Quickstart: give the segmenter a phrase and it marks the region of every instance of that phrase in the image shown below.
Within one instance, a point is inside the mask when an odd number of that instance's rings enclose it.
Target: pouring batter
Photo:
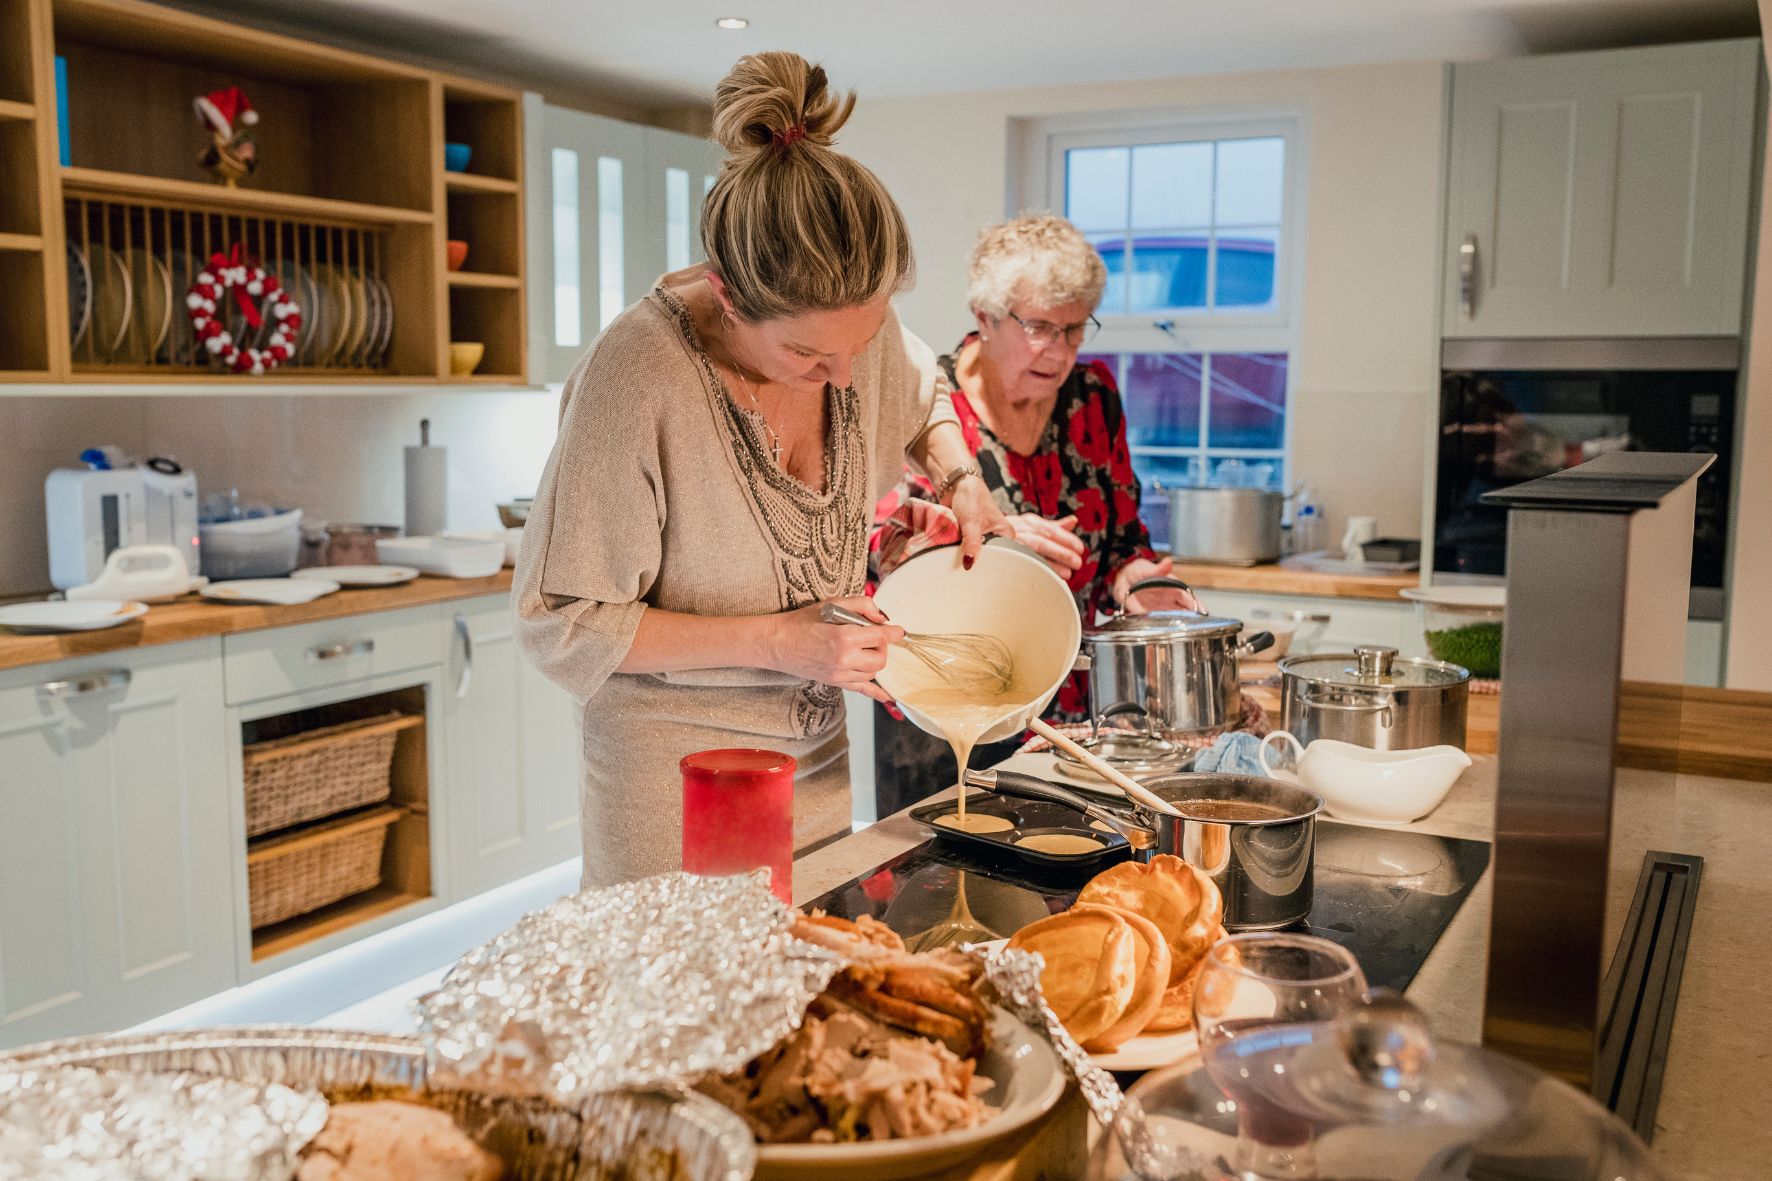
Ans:
[[[1020,715],[1026,715],[1043,694],[1019,680],[1020,669],[1012,669],[1009,687],[999,693],[982,695],[954,688],[933,672],[906,661],[895,668],[895,684],[902,687],[898,702],[917,711],[933,723],[952,748],[962,785],[973,750],[983,736]],[[964,787],[960,788],[957,809],[948,826],[971,832],[1002,831],[1005,826],[1000,817],[967,816]]]

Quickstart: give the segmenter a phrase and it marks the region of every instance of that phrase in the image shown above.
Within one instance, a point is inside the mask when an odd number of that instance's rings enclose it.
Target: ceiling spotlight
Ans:
[[[740,17],[725,17],[717,19],[716,24],[719,28],[729,30],[741,30],[747,28],[750,23],[748,19]]]

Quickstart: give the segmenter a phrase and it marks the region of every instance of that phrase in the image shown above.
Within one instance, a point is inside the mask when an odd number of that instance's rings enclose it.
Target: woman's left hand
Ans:
[[[948,505],[957,519],[960,528],[963,566],[969,570],[989,535],[1000,535],[1012,539],[1017,535],[1014,526],[1000,510],[989,488],[981,477],[968,475],[955,483],[949,495]]]
[[[1129,613],[1140,614],[1158,610],[1202,610],[1200,603],[1190,591],[1167,587],[1149,588],[1128,597],[1130,588],[1144,580],[1171,576],[1173,561],[1167,557],[1155,562],[1142,557],[1126,563],[1115,576],[1111,588],[1112,597]]]

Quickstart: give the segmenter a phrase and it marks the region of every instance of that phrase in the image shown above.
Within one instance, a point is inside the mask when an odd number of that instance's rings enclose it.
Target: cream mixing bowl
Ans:
[[[1012,737],[1043,711],[1074,665],[1081,638],[1080,618],[1071,590],[1036,555],[1012,542],[994,539],[985,546],[971,570],[963,569],[958,545],[928,550],[905,562],[882,581],[873,600],[892,622],[911,632],[932,634],[981,633],[1000,638],[1014,658],[1014,685],[1025,689],[1024,704],[985,731],[978,741],[988,743]],[[887,664],[876,680],[897,699],[929,676],[914,655],[895,645],[888,651]],[[943,731],[929,716],[900,700],[905,717],[929,733],[941,736]]]

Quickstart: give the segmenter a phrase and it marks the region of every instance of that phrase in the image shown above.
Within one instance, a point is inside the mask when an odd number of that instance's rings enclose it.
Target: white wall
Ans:
[[[43,478],[57,466],[76,466],[81,448],[111,442],[134,454],[170,454],[197,472],[202,490],[237,486],[243,497],[302,508],[314,520],[399,524],[403,522],[403,446],[417,443],[419,418],[430,417],[433,443],[449,448],[449,525],[461,529],[497,529],[496,503],[533,493],[554,438],[558,395],[552,392],[487,393],[450,391],[432,395],[292,396],[270,393],[236,396],[0,397],[0,597],[38,592],[49,588],[43,496]]]
[[[1430,62],[894,99],[861,99],[841,145],[879,174],[905,209],[916,249],[920,281],[898,304],[906,323],[942,352],[952,347],[968,324],[965,296],[966,259],[978,229],[1008,213],[1009,122],[1016,118],[1095,110],[1159,109],[1301,113],[1309,162],[1303,224],[1306,250],[1302,326],[1295,364],[1293,423],[1294,471],[1316,489],[1329,510],[1330,536],[1338,540],[1345,515],[1376,514],[1384,535],[1420,536],[1426,440],[1438,407],[1438,276],[1444,142],[1444,67]]]

